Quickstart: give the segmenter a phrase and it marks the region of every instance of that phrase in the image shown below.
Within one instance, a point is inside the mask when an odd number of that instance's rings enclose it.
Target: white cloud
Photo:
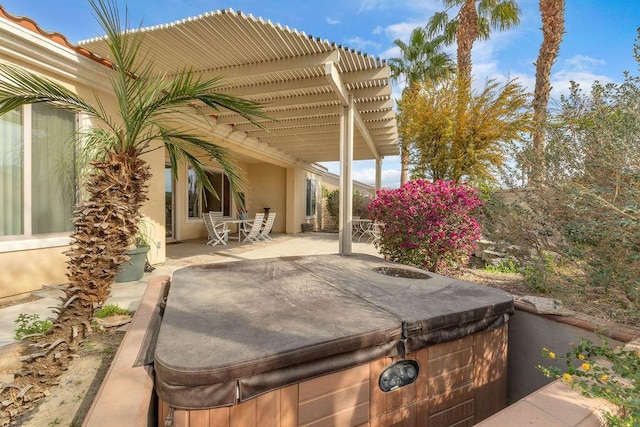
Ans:
[[[361,0],[360,5],[359,12],[367,12],[375,9],[379,9],[384,8],[386,1],[384,0]]]
[[[336,25],[341,24],[341,21],[336,19],[332,19],[331,17],[326,17],[326,22],[330,25]]]
[[[381,47],[379,43],[369,40],[362,39],[361,37],[355,37],[347,40],[347,44],[349,47],[359,49],[364,51],[371,50],[379,50]]]
[[[599,81],[601,83],[610,83],[614,80],[607,76],[594,73],[588,71],[572,70],[567,70],[563,69],[556,73],[552,74],[551,80],[552,90],[551,95],[552,99],[559,100],[561,95],[568,95],[571,84],[572,81],[577,83],[587,92],[595,81]]]
[[[401,54],[399,47],[398,47],[394,45],[394,46],[382,52],[379,56],[382,58],[387,59],[400,56]]]
[[[569,58],[564,61],[565,65],[574,69],[583,71],[587,70],[591,70],[596,67],[601,65],[605,65],[605,61],[594,58],[584,55],[576,55]]]
[[[377,26],[372,32],[372,34],[377,35],[382,33],[383,31],[383,30],[382,26]]]
[[[418,23],[414,22],[401,22],[391,25],[387,26],[384,30],[385,33],[391,40],[400,39],[406,42],[408,42],[411,34],[414,29],[422,25]]]

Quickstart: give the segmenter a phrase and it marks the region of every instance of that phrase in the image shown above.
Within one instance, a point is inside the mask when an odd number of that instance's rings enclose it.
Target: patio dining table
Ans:
[[[229,225],[233,224],[238,226],[238,242],[241,242],[241,231],[245,225],[249,225],[253,223],[254,219],[246,218],[247,219],[242,219],[230,217],[222,217],[214,220],[214,224],[225,224]]]

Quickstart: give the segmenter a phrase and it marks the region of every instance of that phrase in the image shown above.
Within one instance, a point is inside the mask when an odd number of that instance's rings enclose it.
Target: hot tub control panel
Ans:
[[[387,367],[381,374],[379,378],[379,386],[382,391],[388,392],[415,382],[419,373],[419,365],[417,361],[413,360],[402,360]]]

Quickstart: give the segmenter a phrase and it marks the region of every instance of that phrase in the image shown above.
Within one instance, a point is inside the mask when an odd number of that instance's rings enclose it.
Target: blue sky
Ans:
[[[231,8],[318,37],[383,58],[389,58],[398,55],[393,43],[398,38],[407,41],[409,35],[416,26],[424,25],[435,11],[442,10],[441,0],[345,0],[339,1],[281,0],[132,0],[128,2],[117,0],[120,5],[128,5],[131,24],[148,26],[170,22],[214,10]],[[566,92],[572,79],[587,88],[595,79],[604,82],[621,82],[625,70],[638,74],[638,67],[632,56],[634,42],[640,22],[640,0],[567,0],[565,19],[566,31],[558,60],[552,70],[552,102]],[[521,25],[507,32],[493,34],[489,42],[475,42],[473,54],[473,76],[478,83],[488,78],[504,79],[509,76],[518,78],[522,84],[533,90],[535,71],[534,65],[541,40],[538,0],[517,0],[522,10]],[[87,0],[0,0],[9,13],[33,18],[44,30],[61,32],[72,42],[100,36],[99,27],[93,18],[91,9]],[[383,187],[395,187],[399,185],[400,166],[398,157],[390,157],[383,160]],[[374,165],[372,161],[359,161],[354,164],[353,178],[372,185],[375,176]],[[338,172],[338,163],[326,164],[332,172]],[[394,93],[399,94],[401,88],[395,88]]]

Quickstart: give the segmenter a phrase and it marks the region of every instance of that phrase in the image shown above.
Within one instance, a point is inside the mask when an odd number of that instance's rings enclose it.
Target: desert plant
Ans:
[[[381,253],[392,260],[426,269],[430,271],[445,272],[467,263],[475,240],[480,239],[480,228],[477,217],[482,203],[477,194],[477,190],[467,185],[441,181],[433,183],[427,181],[417,180],[408,182],[398,189],[378,191],[376,197],[369,205],[370,219],[384,224],[379,239],[376,243]]]
[[[53,322],[46,320],[41,320],[38,314],[30,314],[20,313],[14,322],[17,326],[14,336],[16,340],[20,340],[31,335],[42,334],[46,334],[53,326]]]
[[[587,94],[577,85],[572,85],[569,95],[562,98],[559,108],[550,117],[550,122],[546,128],[545,173],[535,185],[520,192],[519,200],[508,205],[494,200],[486,204],[485,209],[494,211],[488,213],[484,230],[490,239],[506,243],[520,250],[519,258],[529,269],[536,286],[546,289],[563,277],[557,275],[563,271],[545,263],[545,253],[552,253],[564,265],[571,265],[571,280],[582,287],[585,293],[601,295],[612,301],[631,319],[637,319],[640,312],[640,206],[640,158],[637,154],[640,150],[640,78],[627,73],[622,84],[594,84]],[[526,150],[521,157],[525,170],[530,170],[537,157],[532,151]],[[640,37],[636,43],[636,58],[639,63]]]
[[[215,194],[206,176],[201,157],[192,153],[201,151],[218,162],[228,177],[233,191],[237,192],[242,183],[237,167],[223,150],[192,131],[175,127],[167,119],[181,115],[197,114],[188,106],[197,101],[210,107],[230,109],[253,121],[253,116],[261,114],[258,104],[217,92],[220,79],[202,80],[190,70],[184,70],[172,75],[164,73],[156,74],[153,65],[143,53],[144,32],[128,29],[128,20],[121,22],[117,6],[114,0],[89,0],[99,23],[106,34],[105,42],[110,51],[110,68],[104,68],[115,95],[116,112],[106,111],[100,99],[92,103],[79,97],[65,86],[15,66],[0,64],[0,115],[26,104],[42,103],[84,114],[95,122],[95,126],[82,135],[82,145],[87,148],[81,154],[89,160],[90,168],[83,182],[85,198],[76,205],[67,277],[71,283],[58,318],[60,322],[75,322],[84,331],[95,307],[103,304],[108,296],[111,284],[120,267],[128,258],[124,253],[133,243],[141,216],[140,209],[147,199],[147,183],[151,176],[143,155],[155,149],[154,142],[162,142],[175,175],[179,163],[187,163],[195,172],[199,183]]]
[[[546,367],[540,366],[536,367],[548,377],[559,378],[580,391],[586,396],[606,398],[620,408],[620,413],[605,413],[609,426],[619,426],[630,427],[637,426],[640,421],[640,351],[631,349],[611,348],[604,339],[602,345],[597,345],[587,339],[582,339],[579,345],[572,344],[570,351],[563,356],[558,355],[546,348],[542,350],[543,356],[553,360],[564,360],[564,368],[556,366]]]
[[[485,266],[485,270],[493,272],[506,273],[521,274],[523,271],[522,267],[517,260],[513,259],[504,259],[506,260],[501,260],[496,264],[488,264]]]
[[[108,304],[103,307],[93,315],[97,318],[104,318],[112,316],[121,315],[130,315],[134,313],[129,310],[122,308],[117,305],[113,304]]]

